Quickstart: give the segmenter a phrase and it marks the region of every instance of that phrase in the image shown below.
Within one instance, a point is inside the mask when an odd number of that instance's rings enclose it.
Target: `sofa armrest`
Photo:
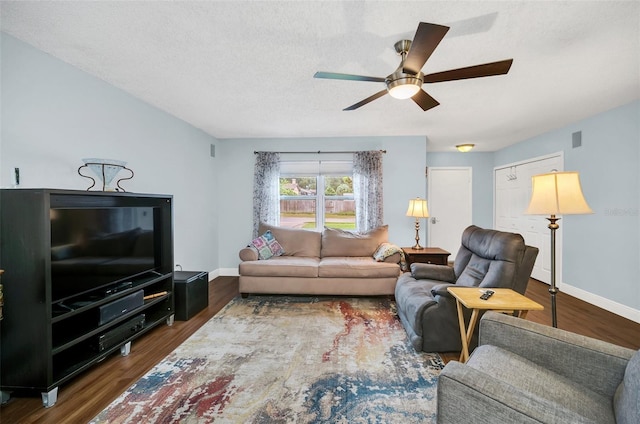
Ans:
[[[437,424],[470,423],[495,424],[565,422],[583,422],[580,417],[543,398],[531,396],[527,393],[503,381],[496,379],[491,375],[456,361],[450,361],[441,372],[438,379],[437,394]]]
[[[479,345],[489,344],[508,350],[596,392],[612,398],[623,377],[627,363],[636,351],[559,329],[494,312],[487,312],[480,321]]]
[[[259,259],[259,256],[258,251],[255,247],[251,246],[248,246],[240,250],[239,255],[241,261],[254,261]]]
[[[421,263],[413,263],[410,267],[412,276],[416,279],[427,279],[451,283],[455,283],[455,273],[453,268],[446,265],[441,265]]]

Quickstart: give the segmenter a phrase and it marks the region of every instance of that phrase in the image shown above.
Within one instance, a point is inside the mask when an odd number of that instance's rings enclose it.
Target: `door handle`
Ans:
[[[435,224],[440,221],[437,218],[433,217],[431,219],[431,223],[434,224]]]

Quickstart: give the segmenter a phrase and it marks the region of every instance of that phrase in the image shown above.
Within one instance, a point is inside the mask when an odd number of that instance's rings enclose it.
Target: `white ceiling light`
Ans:
[[[468,144],[464,144],[456,145],[457,150],[464,153],[468,152],[473,149],[475,145],[470,143],[466,143]]]
[[[421,72],[417,75],[403,73],[400,71],[396,71],[386,79],[387,89],[391,96],[397,99],[406,99],[412,97],[420,90],[423,81]]]

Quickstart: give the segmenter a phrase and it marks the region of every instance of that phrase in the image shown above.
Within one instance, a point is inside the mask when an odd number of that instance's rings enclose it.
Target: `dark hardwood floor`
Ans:
[[[0,423],[24,424],[31,423],[71,423],[76,424],[88,422],[107,406],[119,395],[171,352],[213,316],[238,294],[238,277],[219,277],[209,283],[209,307],[187,321],[175,321],[173,326],[161,325],[151,330],[148,334],[132,343],[130,355],[123,357],[116,353],[85,373],[59,388],[57,404],[50,408],[44,408],[39,397],[20,397],[12,398],[0,408]]]
[[[185,340],[233,298],[238,295],[238,277],[219,277],[209,283],[209,307],[186,322],[176,321],[172,327],[163,325],[156,328],[143,337],[133,342],[130,355],[126,357],[115,354],[59,389],[58,402],[52,407],[45,410],[39,397],[13,397],[0,408],[0,423],[86,423],[112,402],[118,396]],[[560,292],[558,296],[558,324],[560,328],[634,349],[640,349],[640,324],[620,317]],[[526,319],[551,326],[548,286],[535,280],[530,280],[526,296],[545,306],[545,311],[530,311]],[[458,354],[444,354],[445,361],[458,358]]]

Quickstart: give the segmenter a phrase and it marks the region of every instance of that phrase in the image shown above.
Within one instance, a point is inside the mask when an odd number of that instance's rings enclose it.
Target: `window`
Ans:
[[[355,203],[353,193],[352,161],[344,161],[322,162],[316,161],[281,162],[280,177],[280,226],[293,228],[320,229],[328,227],[352,230],[356,229]]]

